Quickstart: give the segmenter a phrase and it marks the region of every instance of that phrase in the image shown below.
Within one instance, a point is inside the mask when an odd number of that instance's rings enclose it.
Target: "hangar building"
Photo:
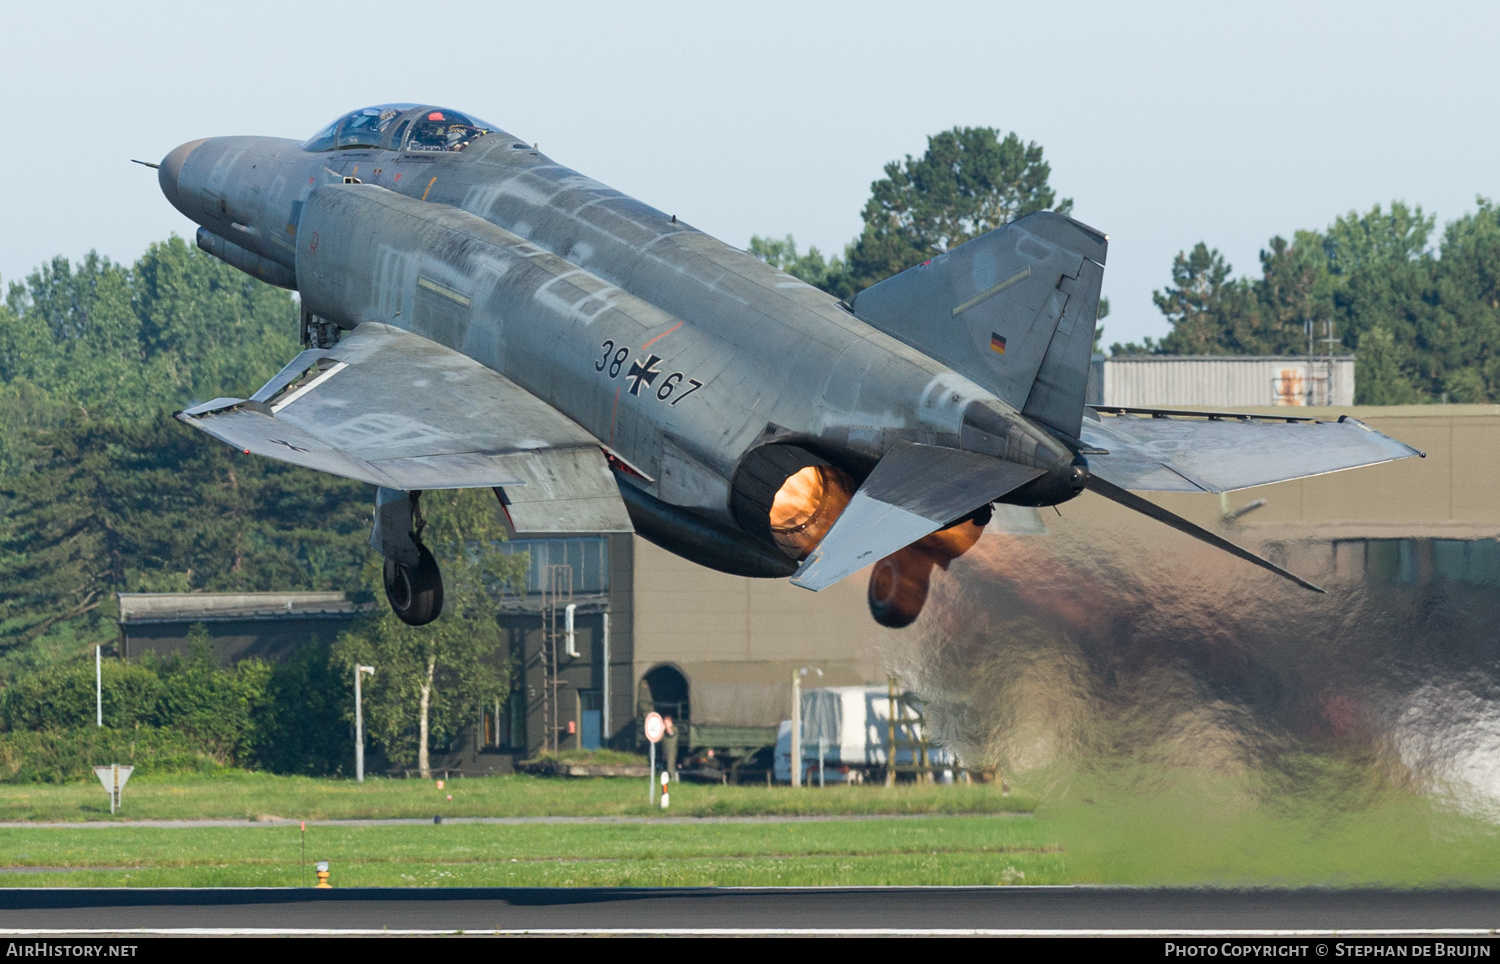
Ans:
[[[821,685],[884,684],[902,649],[920,638],[926,616],[907,631],[882,630],[868,615],[862,573],[818,595],[784,582],[728,576],[685,562],[635,536],[513,542],[509,551],[531,553],[528,592],[506,600],[499,613],[523,670],[510,703],[492,709],[440,768],[474,772],[502,770],[552,744],[561,749],[638,745],[640,719],[653,708],[687,724],[687,745],[745,750],[774,742],[775,726],[789,714],[791,673],[806,665],[822,669]],[[1152,497],[1174,511],[1292,565],[1348,567],[1500,584],[1500,503],[1493,498],[1493,479],[1500,477],[1500,405],[1333,408],[1328,417],[1347,413],[1426,452],[1428,457],[1218,496],[1157,494]],[[370,602],[337,594],[271,594],[264,600],[196,595],[171,597],[121,596],[122,654],[179,646],[192,622],[207,622],[227,660],[254,654],[276,659],[298,636],[324,635]],[[1095,527],[1106,536],[1121,510],[1088,493],[1043,517],[1047,524]],[[1169,553],[1182,536],[1162,526],[1153,546]],[[565,632],[571,604],[573,633]]]

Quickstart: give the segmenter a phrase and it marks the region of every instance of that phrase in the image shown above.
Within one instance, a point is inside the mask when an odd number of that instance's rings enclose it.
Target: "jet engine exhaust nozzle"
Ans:
[[[778,545],[804,559],[821,542],[850,501],[853,490],[852,480],[842,470],[826,465],[809,465],[788,477],[774,497],[769,513],[769,523],[772,535]]]
[[[877,623],[888,628],[902,628],[915,622],[925,606],[933,567],[945,568],[976,544],[991,516],[987,506],[972,517],[934,533],[878,561],[872,569],[867,592],[867,600],[871,614]]]

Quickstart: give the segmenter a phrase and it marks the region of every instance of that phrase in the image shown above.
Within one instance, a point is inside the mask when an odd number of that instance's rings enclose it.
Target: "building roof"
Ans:
[[[118,593],[120,625],[136,625],[154,623],[186,623],[255,620],[349,618],[371,610],[374,605],[366,593],[312,592],[273,593]]]
[[[1355,361],[1356,355],[1340,353],[1331,355],[1238,355],[1234,354],[1212,355],[1174,355],[1162,354],[1114,355],[1094,354],[1093,360],[1111,362],[1173,364],[1196,362],[1213,362],[1247,364],[1268,362],[1279,363],[1320,363],[1328,360],[1350,362]]]

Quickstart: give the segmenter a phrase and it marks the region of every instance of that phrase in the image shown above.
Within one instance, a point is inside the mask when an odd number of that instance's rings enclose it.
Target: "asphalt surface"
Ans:
[[[1500,890],[1238,890],[1051,887],[928,888],[763,888],[633,889],[448,888],[424,890],[390,888],[296,889],[0,889],[0,935],[110,933],[465,933],[604,934],[824,933],[829,934],[1217,934],[1230,935],[1485,934],[1500,928]]]

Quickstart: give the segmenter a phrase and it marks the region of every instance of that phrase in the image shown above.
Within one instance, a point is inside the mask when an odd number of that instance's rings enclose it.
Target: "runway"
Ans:
[[[679,935],[1011,935],[1298,936],[1405,935],[1488,936],[1500,929],[1500,890],[1234,890],[1089,887],[880,888],[543,889],[539,888],[149,889],[0,889],[0,936],[136,934],[429,934],[442,933],[535,935],[642,934]]]

